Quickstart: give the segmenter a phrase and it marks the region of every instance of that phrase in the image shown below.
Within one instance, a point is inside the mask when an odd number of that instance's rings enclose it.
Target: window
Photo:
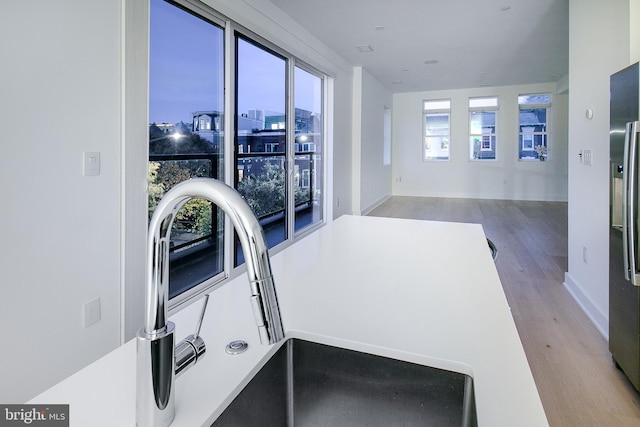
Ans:
[[[323,97],[323,80],[321,76],[310,69],[297,65],[294,69],[294,136],[295,157],[294,162],[297,170],[302,172],[302,177],[294,176],[294,232],[299,233],[311,226],[322,221],[324,209],[323,199],[324,165],[322,143],[324,138]]]
[[[148,209],[150,218],[156,205],[165,193],[177,183],[193,177],[210,177],[223,179],[223,132],[220,119],[224,114],[223,90],[224,64],[224,32],[223,28],[162,0],[151,0],[150,7],[149,107],[149,130]],[[171,234],[169,298],[174,298],[224,271],[224,223],[222,214],[212,208],[210,203],[200,199],[194,199],[187,203],[176,215]],[[208,46],[204,55],[202,46]]]
[[[496,133],[498,102],[498,97],[488,97],[484,98],[469,98],[469,125],[470,143],[469,147],[471,160],[496,160]]]
[[[519,160],[546,160],[548,153],[548,115],[551,105],[551,94],[530,94],[518,96],[519,112]]]
[[[253,118],[248,122],[244,119],[237,122],[236,140],[237,150],[236,187],[253,208],[263,227],[269,247],[278,245],[305,228],[318,223],[323,220],[323,188],[317,184],[323,182],[322,142],[323,138],[322,97],[323,86],[321,77],[298,66],[293,66],[294,109],[289,112],[286,104],[287,90],[292,60],[239,34],[236,38],[237,54],[237,76],[236,99],[237,117]],[[243,263],[243,256],[237,243],[236,258],[238,264]],[[293,134],[287,127],[288,118],[293,116]],[[292,180],[287,170],[292,161],[294,165]],[[289,148],[290,140],[294,153]]]
[[[427,100],[423,101],[423,133],[424,137],[423,146],[423,160],[450,160],[450,115],[451,103],[449,98],[444,100]]]
[[[391,136],[392,128],[392,109],[384,107],[383,126],[383,166],[391,165],[391,148],[392,134]]]
[[[159,200],[175,184],[193,177],[211,177],[226,181],[244,196],[263,226],[269,247],[291,242],[297,236],[324,221],[324,76],[286,52],[255,36],[248,36],[234,24],[203,5],[196,14],[186,7],[191,2],[150,0],[148,209],[150,218]],[[171,234],[169,296],[171,309],[228,276],[228,270],[244,262],[242,250],[232,231],[224,228],[224,213],[202,199],[195,199],[184,205],[177,213]],[[225,73],[235,69],[235,74],[227,77],[231,90],[224,89]],[[226,104],[236,107],[233,115],[223,111]],[[235,132],[225,132],[225,118]],[[236,37],[225,37],[225,32],[233,32]],[[225,159],[224,153],[235,153]]]
[[[310,186],[310,171],[309,169],[305,169],[303,170],[302,171],[302,177],[300,186],[304,189],[308,189]]]
[[[235,187],[247,201],[262,224],[269,248],[287,240],[287,205],[286,201],[287,189],[287,131],[284,125],[287,119],[286,90],[288,62],[286,58],[249,39],[236,35],[236,116],[240,118],[236,124],[236,146],[244,148],[236,150],[236,166]],[[238,241],[236,241],[236,265],[245,261]]]

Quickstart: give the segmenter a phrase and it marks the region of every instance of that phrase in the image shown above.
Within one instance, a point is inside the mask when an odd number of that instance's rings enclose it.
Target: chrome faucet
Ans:
[[[150,223],[147,250],[146,318],[145,325],[138,331],[137,342],[136,422],[138,427],[170,425],[175,415],[174,381],[177,375],[193,365],[205,354],[205,344],[198,332],[189,336],[175,347],[174,340],[175,325],[167,319],[170,232],[177,212],[191,198],[202,198],[210,201],[222,209],[230,219],[239,237],[245,258],[248,278],[251,290],[251,301],[262,344],[273,344],[285,338],[266,244],[261,226],[247,203],[237,191],[218,180],[206,178],[196,178],[178,184],[166,194],[156,207]]]

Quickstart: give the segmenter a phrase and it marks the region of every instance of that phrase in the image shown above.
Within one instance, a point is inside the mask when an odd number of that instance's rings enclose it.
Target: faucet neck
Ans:
[[[277,299],[266,242],[262,228],[248,204],[236,190],[217,180],[205,178],[196,178],[178,184],[169,191],[156,207],[149,226],[148,246],[145,330],[147,334],[154,334],[165,330],[167,321],[168,290],[169,284],[169,253],[171,228],[177,212],[191,198],[202,198],[210,201],[222,210],[233,225],[239,238],[244,255],[248,278],[250,283],[252,302],[261,339],[264,344],[271,344],[279,341],[285,336]]]
[[[190,199],[185,196],[177,199],[167,200],[165,204],[162,200],[154,212],[150,224],[147,245],[147,280],[145,301],[146,307],[145,311],[146,315],[144,328],[146,333],[150,335],[166,330],[167,320],[169,281],[169,262],[170,234],[175,215],[182,205]]]

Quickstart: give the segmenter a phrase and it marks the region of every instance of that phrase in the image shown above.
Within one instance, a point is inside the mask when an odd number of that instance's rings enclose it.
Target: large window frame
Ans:
[[[235,128],[236,119],[234,115],[236,99],[235,89],[236,85],[235,72],[237,52],[235,46],[235,34],[241,34],[243,38],[267,47],[287,60],[286,120],[284,126],[287,134],[286,143],[286,174],[287,232],[285,240],[269,250],[273,253],[283,249],[298,239],[324,225],[327,221],[329,208],[327,190],[329,190],[327,168],[327,147],[327,120],[329,78],[327,74],[304,62],[285,50],[271,43],[207,6],[195,0],[173,0],[167,2],[224,28],[225,40],[224,66],[225,84],[224,109],[226,113],[218,118],[224,130],[223,142],[225,155],[223,160],[224,180],[228,185],[234,186],[237,157]],[[321,118],[319,125],[322,130],[317,138],[313,142],[296,146],[295,134],[293,90],[294,84],[293,77],[296,67],[314,75],[321,80]],[[169,313],[174,312],[215,287],[224,284],[227,279],[244,273],[246,267],[234,264],[234,231],[229,219],[224,219],[224,267],[222,272],[169,300]],[[316,221],[298,230],[295,226],[295,217],[296,205],[293,199],[295,178],[298,184],[313,186],[315,190],[315,208],[320,211],[315,215]],[[323,157],[316,161],[316,170],[302,169],[302,179],[294,176],[296,157],[300,148],[309,150],[309,155],[321,153]],[[277,124],[278,128],[282,128],[283,124]]]
[[[518,96],[519,133],[518,138],[518,161],[541,161],[549,159],[550,125],[552,102],[552,97],[551,93],[533,93],[531,94],[522,94]]]

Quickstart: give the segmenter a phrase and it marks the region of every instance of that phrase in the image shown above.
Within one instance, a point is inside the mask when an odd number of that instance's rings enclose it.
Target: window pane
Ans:
[[[545,160],[547,156],[547,120],[548,108],[521,108],[519,112],[519,139],[520,143],[519,148],[519,160]]]
[[[469,124],[470,130],[470,159],[479,160],[496,160],[496,111],[471,111]]]
[[[547,108],[537,108],[535,109],[520,109],[519,116],[520,127],[529,127],[533,126],[536,127],[537,131],[541,131],[546,126],[547,118]]]
[[[383,165],[391,165],[391,158],[392,128],[392,110],[385,107],[384,111],[383,128]]]
[[[424,160],[449,160],[450,156],[450,117],[449,113],[427,113],[425,116],[425,140],[423,154],[424,152]]]
[[[235,183],[238,190],[245,198],[262,224],[269,247],[273,247],[286,239],[286,100],[286,60],[242,38],[237,38],[236,151]],[[244,259],[241,249],[236,241],[236,264],[241,264]]]
[[[550,103],[550,94],[533,94],[531,95],[520,95],[518,98],[518,103],[521,105],[542,105]]]
[[[434,113],[425,115],[426,127],[425,126],[427,136],[440,135],[449,135],[449,113]]]
[[[477,112],[470,112],[470,133],[473,134],[491,133],[495,133],[495,119],[496,113],[489,111],[481,111]]]
[[[487,135],[481,136],[470,136],[471,157],[472,159],[483,160],[495,160],[496,156],[495,151],[495,143],[496,139],[495,136]]]
[[[223,135],[223,51],[224,31],[219,27],[162,0],[152,0],[150,6],[149,110],[149,217],[162,196],[176,184],[192,177],[223,177],[222,143]],[[223,271],[223,220],[217,209],[212,212],[211,204],[202,200],[192,200],[178,212],[171,233],[169,298],[174,297]]]
[[[448,136],[444,137],[425,137],[424,156],[425,160],[449,160],[449,137]]]
[[[451,99],[443,99],[441,100],[427,100],[423,101],[423,124],[424,128],[423,155],[423,160],[427,161],[432,160],[450,160],[450,113]]]
[[[444,100],[434,100],[424,101],[424,110],[448,110],[450,109],[451,101],[448,99]]]
[[[295,163],[294,176],[295,218],[294,227],[296,232],[323,220],[323,149],[322,79],[298,67],[295,67],[294,85],[295,113]]]
[[[490,97],[488,98],[470,98],[469,101],[469,107],[472,108],[487,108],[494,107],[494,108],[498,106],[498,98],[496,97]]]

